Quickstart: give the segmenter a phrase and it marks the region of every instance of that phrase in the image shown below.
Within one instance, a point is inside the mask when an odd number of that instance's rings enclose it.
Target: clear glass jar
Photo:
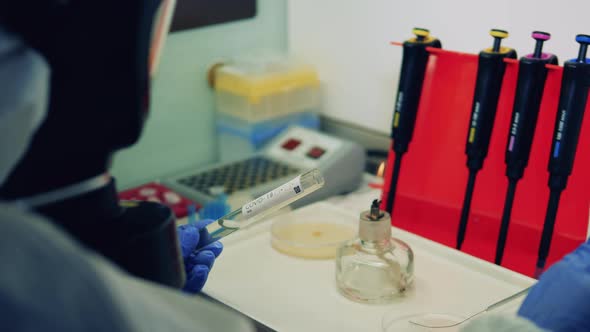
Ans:
[[[345,296],[354,301],[366,303],[388,303],[400,295],[412,285],[414,277],[414,257],[411,248],[401,240],[391,237],[390,215],[386,212],[378,210],[379,202],[375,200],[370,210],[361,213],[358,238],[353,239],[339,248],[336,260],[336,280],[339,291]]]

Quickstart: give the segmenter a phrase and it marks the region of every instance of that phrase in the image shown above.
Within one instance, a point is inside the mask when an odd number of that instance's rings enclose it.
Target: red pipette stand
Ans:
[[[430,56],[422,90],[414,136],[404,160],[398,185],[392,225],[451,247],[455,245],[464,192],[468,176],[464,151],[470,112],[472,105],[478,60],[478,55],[429,48]],[[529,163],[517,189],[502,266],[526,275],[533,276],[549,194],[547,169],[562,77],[562,67],[548,65],[549,69]],[[516,85],[518,66],[518,60],[506,60],[508,64],[505,73],[488,155],[477,178],[463,251],[493,263],[507,185],[504,158]],[[586,239],[589,228],[590,190],[590,116],[585,116],[574,167],[560,203],[547,267],[573,250]],[[382,201],[386,202],[390,180],[390,172],[386,172]],[[390,152],[387,165],[393,165],[395,156]]]

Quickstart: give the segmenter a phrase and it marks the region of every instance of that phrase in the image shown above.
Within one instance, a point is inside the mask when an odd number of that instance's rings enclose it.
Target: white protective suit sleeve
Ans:
[[[120,270],[105,260],[81,246],[42,217],[26,212],[15,206],[0,203],[0,263],[0,325],[4,331],[112,331],[252,331],[251,324],[245,317],[202,299],[185,295],[179,291],[137,279]]]
[[[498,314],[488,314],[469,322],[460,332],[510,332],[514,331],[525,332],[545,332],[546,330],[541,329],[528,320],[514,315]]]

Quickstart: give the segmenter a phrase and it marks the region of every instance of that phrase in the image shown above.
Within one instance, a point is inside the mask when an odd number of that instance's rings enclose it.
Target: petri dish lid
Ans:
[[[317,72],[314,66],[291,57],[285,56],[273,56],[262,55],[254,57],[248,56],[236,60],[219,68],[215,73],[215,90],[220,91],[224,91],[236,95],[248,98],[249,102],[254,104],[259,102],[262,97],[278,94],[283,94],[287,91],[298,88],[311,87],[318,88],[320,83]]]
[[[388,313],[383,317],[382,324],[382,332],[407,331],[418,332],[422,331],[459,332],[466,324],[465,317],[453,314],[437,313],[425,313],[405,315],[397,315],[392,313]],[[418,325],[423,323],[425,326]]]

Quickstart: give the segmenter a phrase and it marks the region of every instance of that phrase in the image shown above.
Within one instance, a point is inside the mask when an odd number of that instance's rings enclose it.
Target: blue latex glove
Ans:
[[[552,331],[590,331],[590,241],[585,243],[556,263],[541,276],[538,283],[533,287],[519,310],[519,315],[530,320],[540,327]]]
[[[197,253],[196,249],[201,247],[200,243],[207,243],[209,239],[209,235],[204,227],[215,220],[205,219],[207,220],[201,220],[195,224],[190,224],[179,226],[177,230],[180,245],[185,267],[186,277],[186,283],[183,289],[187,292],[192,293],[198,293],[204,286],[215,259],[222,252],[223,246],[220,242],[216,242],[209,244]]]

